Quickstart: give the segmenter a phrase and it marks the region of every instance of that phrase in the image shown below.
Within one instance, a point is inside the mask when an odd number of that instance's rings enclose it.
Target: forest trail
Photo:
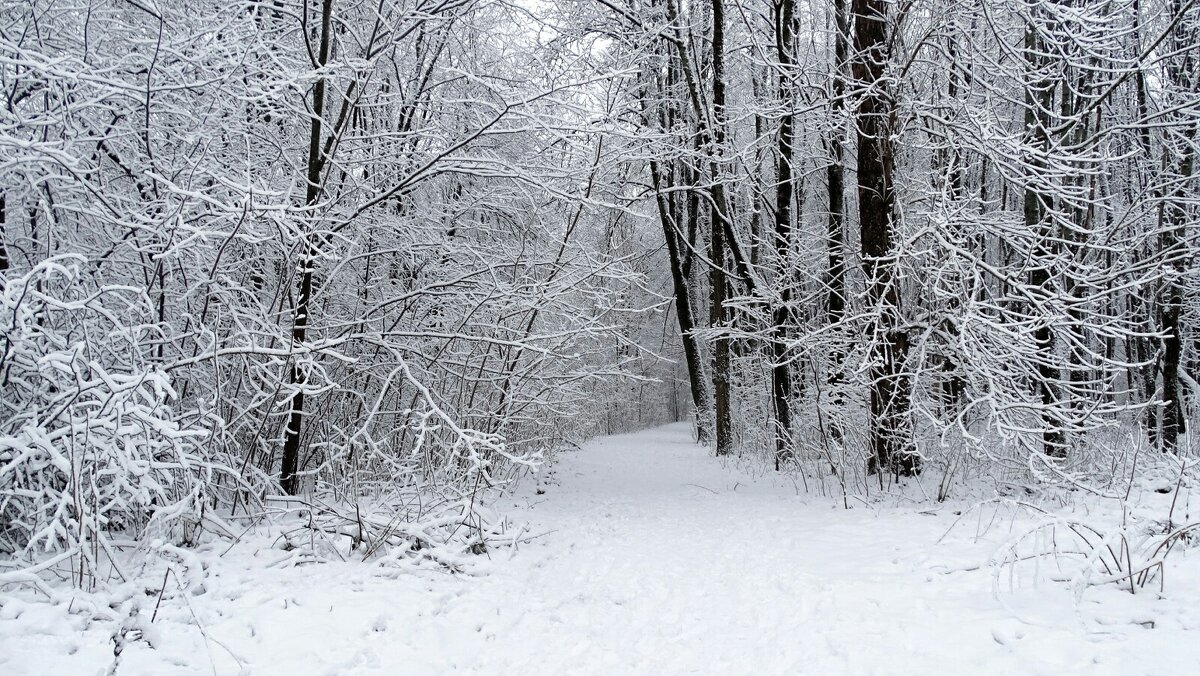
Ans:
[[[533,539],[514,550],[497,550],[470,575],[421,572],[382,577],[360,564],[326,564],[270,570],[264,563],[280,554],[270,550],[251,560],[214,559],[200,591],[163,609],[150,639],[128,644],[116,674],[392,675],[397,674],[838,674],[1087,674],[1194,673],[1200,650],[1191,637],[1200,608],[1163,616],[1152,599],[1104,589],[1105,605],[1074,604],[1066,591],[1049,589],[1005,599],[1042,627],[1023,623],[994,596],[986,560],[1004,535],[978,541],[966,534],[937,541],[956,519],[953,506],[841,508],[839,501],[810,497],[776,474],[753,477],[692,443],[687,426],[677,424],[634,434],[600,438],[561,456],[536,487],[532,480],[499,506],[528,523]],[[60,626],[78,619],[44,617],[45,631],[13,634],[0,617],[0,643],[16,649],[0,666],[3,673],[93,674],[112,660],[111,636],[81,624],[64,642]],[[1156,617],[1158,628],[1144,628],[1145,617]]]
[[[551,531],[544,555],[525,572],[500,572],[494,578],[513,600],[497,609],[495,625],[519,640],[498,640],[461,666],[478,666],[481,673],[644,673],[769,674],[1102,673],[1093,640],[1079,628],[1051,631],[1024,626],[992,598],[990,570],[945,573],[948,569],[978,567],[995,544],[951,547],[935,544],[956,518],[951,509],[924,513],[928,505],[910,509],[841,509],[840,501],[812,499],[782,476],[749,476],[692,442],[688,425],[678,424],[632,434],[601,438],[560,459],[545,495],[530,510],[532,520]],[[1109,665],[1112,673],[1130,673],[1131,662]]]

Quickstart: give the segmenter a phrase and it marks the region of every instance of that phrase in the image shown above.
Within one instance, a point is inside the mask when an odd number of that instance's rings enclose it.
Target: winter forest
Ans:
[[[1200,472],[1200,96],[1200,0],[0,0],[0,673],[23,674],[1195,673],[1200,661],[1200,516],[1189,503]]]

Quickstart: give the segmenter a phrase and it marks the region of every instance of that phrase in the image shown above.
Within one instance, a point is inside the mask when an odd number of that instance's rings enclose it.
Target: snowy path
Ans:
[[[165,624],[154,651],[139,643],[127,650],[117,674],[235,674],[240,670],[227,651],[238,654],[244,674],[656,674],[1076,674],[1198,673],[1200,652],[1193,632],[1199,611],[1167,613],[1153,630],[1136,623],[1148,606],[1117,603],[1084,624],[1063,592],[1048,591],[1034,613],[1050,627],[1024,625],[991,596],[989,571],[943,572],[979,564],[995,546],[962,540],[934,544],[954,518],[949,507],[934,515],[911,509],[838,509],[829,502],[805,497],[771,476],[755,480],[717,462],[689,441],[686,426],[675,425],[636,434],[601,439],[561,458],[543,496],[526,487],[515,511],[545,535],[488,564],[486,574],[475,577],[422,574],[384,580],[352,565],[325,565],[266,572],[233,565],[216,566],[186,613],[196,613],[210,641],[186,624]],[[111,643],[98,630],[75,633],[65,646],[48,615],[44,638],[15,636],[10,618],[0,616],[0,673],[100,673],[112,658]],[[1098,618],[1112,625],[1097,632]]]

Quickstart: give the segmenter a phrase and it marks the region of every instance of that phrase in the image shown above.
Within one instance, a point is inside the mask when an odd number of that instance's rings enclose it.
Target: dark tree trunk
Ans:
[[[0,272],[4,272],[10,267],[9,258],[6,245],[7,226],[6,195],[0,192]],[[3,289],[3,280],[0,280],[0,289]]]
[[[708,443],[708,429],[703,423],[703,414],[709,406],[709,395],[698,344],[694,331],[696,327],[693,314],[690,286],[684,272],[682,248],[680,238],[677,215],[662,190],[658,162],[651,160],[650,167],[657,205],[667,247],[675,300],[676,314],[685,356],[692,399],[696,414],[696,431],[701,443]]]
[[[1037,233],[1033,255],[1035,263],[1029,274],[1030,287],[1049,291],[1050,273],[1044,262],[1051,257],[1051,230],[1046,221],[1050,198],[1041,193],[1033,183],[1039,180],[1040,168],[1045,164],[1040,155],[1049,151],[1049,116],[1053,100],[1053,84],[1046,75],[1042,46],[1036,28],[1031,24],[1026,27],[1025,40],[1025,54],[1027,73],[1025,100],[1025,125],[1032,152],[1028,164],[1023,207],[1024,223],[1031,232]],[[1042,318],[1034,332],[1034,338],[1039,354],[1037,384],[1042,406],[1042,446],[1045,454],[1054,457],[1065,457],[1064,440],[1060,425],[1053,411],[1059,398],[1057,390],[1061,374],[1055,366],[1055,341],[1047,318]]]
[[[852,0],[852,11],[855,18],[853,75],[860,90],[865,92],[856,111],[858,151],[857,164],[861,246],[869,306],[878,313],[871,340],[869,409],[871,416],[870,436],[873,453],[869,467],[871,471],[889,471],[903,475],[914,475],[920,472],[920,460],[914,449],[908,417],[910,409],[910,380],[904,369],[909,347],[908,335],[901,323],[893,244],[895,222],[893,174],[894,150],[891,136],[894,105],[884,79],[888,37],[887,0]]]
[[[1188,206],[1195,161],[1195,122],[1184,122],[1190,125],[1180,136],[1179,159],[1172,177],[1176,186],[1169,198],[1163,203],[1160,249],[1168,261],[1168,273],[1162,300],[1161,329],[1164,335],[1161,357],[1163,411],[1161,417],[1161,442],[1164,450],[1177,451],[1180,436],[1186,432],[1186,420],[1180,374],[1182,367],[1182,334],[1185,329],[1182,323],[1184,277],[1186,270],[1183,248],[1185,237],[1184,229],[1189,217]],[[1200,14],[1192,11],[1191,16],[1183,17],[1174,30],[1171,41],[1179,55],[1168,65],[1167,73],[1178,93],[1195,92],[1198,65],[1194,50],[1195,41],[1200,38]],[[1175,17],[1184,9],[1181,0],[1173,0],[1171,7]]]
[[[715,328],[727,326],[728,312],[725,304],[728,288],[726,269],[726,249],[735,243],[726,241],[726,233],[731,230],[729,220],[731,216],[719,159],[725,142],[724,121],[726,94],[724,59],[724,11],[723,0],[712,0],[713,35],[712,40],[712,93],[713,99],[712,160],[711,165],[713,184],[711,190],[713,198],[710,259],[713,263],[710,276],[711,290],[710,323]],[[729,455],[733,450],[731,407],[731,347],[729,337],[721,337],[715,340],[713,365],[716,455]]]
[[[845,70],[847,66],[849,25],[844,0],[833,0],[834,24],[834,62],[832,70],[831,97],[831,116],[833,123],[829,140],[830,163],[826,170],[828,187],[828,219],[827,223],[828,253],[827,272],[828,276],[827,317],[831,325],[841,322],[845,314],[844,211],[844,171],[845,121],[841,119],[845,110]],[[831,381],[836,382],[841,378],[841,351],[836,349],[833,359]]]
[[[791,84],[794,19],[793,0],[781,0],[776,21],[776,47],[780,70],[779,98],[786,111],[780,123],[778,149],[779,153],[777,177],[774,242],[781,285],[780,297],[773,310],[772,327],[772,360],[773,404],[776,421],[775,439],[776,443],[775,467],[777,471],[792,455],[790,402],[792,398],[791,375],[788,361],[787,338],[791,312],[792,292],[790,262],[792,219],[792,205],[794,190],[793,168],[795,139],[794,115],[791,111],[793,95]]]
[[[1135,389],[1135,384],[1141,387],[1137,392],[1141,399],[1137,403],[1146,405],[1146,429],[1149,442],[1153,445],[1159,444],[1159,420],[1158,409],[1153,404],[1157,388],[1157,375],[1161,365],[1161,354],[1155,354],[1155,345],[1149,336],[1156,331],[1159,318],[1154,310],[1154,304],[1147,302],[1136,303],[1133,296],[1127,299],[1131,312],[1137,312],[1142,320],[1142,329],[1147,336],[1126,337],[1127,345],[1126,350],[1133,358],[1129,360],[1144,364],[1139,369],[1130,369],[1128,377],[1131,391]],[[1135,81],[1137,118],[1141,120],[1149,120],[1149,110],[1145,66],[1138,69]],[[1138,138],[1141,144],[1141,149],[1147,161],[1142,165],[1143,185],[1152,183],[1149,161],[1152,156],[1152,133],[1150,125],[1139,125]],[[1142,39],[1141,9],[1140,0],[1134,0],[1132,6],[1135,37],[1140,45]],[[1155,255],[1152,250],[1148,255]]]
[[[725,109],[726,93],[724,63],[724,8],[721,0],[712,0],[713,35],[712,40],[712,108],[707,110],[702,101],[700,87],[691,64],[691,54],[687,40],[680,31],[678,7],[674,0],[666,0],[667,18],[676,34],[672,42],[679,54],[698,129],[697,140],[707,146],[707,159],[711,182],[709,270],[710,276],[710,326],[716,329],[728,329],[728,312],[725,306],[729,282],[726,270],[726,255],[730,253],[738,273],[752,294],[757,293],[749,265],[734,239],[730,206],[725,190],[725,179],[722,166],[722,155],[725,142]],[[728,455],[733,451],[730,380],[731,359],[730,338],[718,337],[713,344],[713,399],[716,451],[717,455]]]
[[[943,414],[949,419],[956,419],[961,411],[962,399],[965,390],[965,383],[960,369],[959,358],[954,349],[959,332],[957,323],[946,320],[944,328],[947,338],[943,343],[941,388],[942,394]],[[956,146],[943,150],[940,170],[945,173],[951,199],[958,201],[964,197],[964,177],[963,162],[960,151]],[[946,96],[948,101],[953,102],[958,100],[960,87],[960,73],[957,57],[958,40],[960,32],[953,22],[946,48],[946,53],[951,65],[948,75]],[[954,234],[957,238],[962,236],[961,228],[956,228]]]
[[[845,287],[845,164],[846,122],[845,118],[846,71],[848,67],[850,27],[845,0],[833,0],[832,5],[834,40],[834,52],[830,72],[830,112],[831,126],[828,139],[829,163],[826,169],[828,214],[826,226],[827,254],[826,279],[826,320],[829,326],[837,326],[844,320],[846,308]],[[839,409],[844,402],[842,386],[844,382],[845,334],[840,330],[831,334],[832,344],[825,379],[831,386],[831,404]],[[834,440],[842,440],[844,430],[836,417],[827,428]]]
[[[1194,152],[1188,147],[1179,166],[1180,187],[1164,207],[1164,228],[1161,234],[1161,250],[1169,262],[1170,275],[1166,281],[1162,299],[1161,330],[1164,334],[1162,348],[1160,352],[1163,408],[1161,415],[1160,441],[1164,450],[1176,451],[1179,437],[1186,432],[1186,417],[1183,402],[1183,391],[1180,385],[1182,365],[1182,340],[1183,278],[1185,271],[1182,251],[1183,239],[1182,233],[1187,216],[1185,207],[1180,203],[1186,199],[1184,183],[1194,172]]]
[[[282,452],[280,483],[286,493],[295,495],[300,487],[298,477],[305,399],[303,388],[307,376],[298,365],[293,362],[289,376],[289,385],[297,389],[292,396]],[[314,211],[321,194],[321,178],[324,162],[321,147],[326,80],[321,76],[314,85],[306,177],[307,181],[305,207]],[[309,233],[301,258],[300,279],[291,338],[294,347],[301,347],[305,343],[310,317],[314,267],[316,262],[315,244],[310,239],[316,235]],[[318,68],[328,64],[330,50],[330,29],[333,0],[322,0],[322,8],[318,58]]]

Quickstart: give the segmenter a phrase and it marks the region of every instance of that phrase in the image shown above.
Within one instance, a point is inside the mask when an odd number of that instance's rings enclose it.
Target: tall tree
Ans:
[[[1184,324],[1184,293],[1188,272],[1186,242],[1188,225],[1195,211],[1194,202],[1197,129],[1200,121],[1173,113],[1169,115],[1173,124],[1167,128],[1168,138],[1165,143],[1164,161],[1168,166],[1167,175],[1173,187],[1169,189],[1161,207],[1162,226],[1159,247],[1167,263],[1167,272],[1161,297],[1161,327],[1163,342],[1160,358],[1163,403],[1161,441],[1163,448],[1173,451],[1177,450],[1180,436],[1186,433],[1187,429],[1181,374],[1184,370],[1183,337],[1188,328]],[[1172,0],[1170,7],[1175,23],[1167,43],[1173,56],[1168,59],[1165,67],[1172,94],[1167,97],[1168,104],[1185,104],[1200,91],[1200,61],[1195,54],[1200,40],[1200,11],[1191,2],[1186,6],[1182,0]]]
[[[775,203],[774,246],[778,267],[779,297],[773,308],[771,339],[773,402],[776,424],[775,436],[776,450],[775,465],[777,470],[791,457],[792,427],[790,407],[793,395],[788,350],[788,326],[793,323],[792,260],[793,241],[792,204],[794,199],[795,125],[795,97],[792,83],[795,76],[794,39],[795,23],[794,0],[778,0],[775,7],[776,39],[776,53],[779,69],[779,98],[784,108],[779,129]]]
[[[1049,20],[1041,2],[1030,4],[1025,30],[1023,54],[1027,73],[1024,91],[1024,118],[1030,155],[1024,165],[1026,175],[1023,204],[1024,223],[1028,231],[1036,233],[1033,255],[1035,262],[1028,275],[1028,285],[1047,295],[1052,294],[1049,262],[1054,254],[1055,241],[1053,221],[1048,213],[1054,209],[1053,197],[1040,187],[1048,168],[1045,159],[1051,151],[1050,131],[1054,104],[1055,83],[1051,76],[1051,67],[1042,35]],[[1054,358],[1056,347],[1049,317],[1041,316],[1037,321],[1034,338],[1040,355],[1036,384],[1042,403],[1042,432],[1044,453],[1049,456],[1060,457],[1065,455],[1063,434],[1052,412],[1058,403],[1060,373]]]
[[[305,406],[305,390],[306,375],[301,363],[293,363],[290,368],[289,385],[294,390],[291,396],[282,452],[280,483],[286,493],[296,494],[300,487],[298,475]],[[309,136],[305,175],[306,181],[304,207],[309,217],[315,220],[322,191],[322,179],[325,163],[322,128],[324,124],[326,79],[322,72],[314,83],[310,105]],[[314,269],[317,264],[320,235],[312,227],[303,239],[297,296],[293,316],[291,339],[293,348],[304,348],[311,317]],[[319,71],[328,65],[332,44],[331,35],[333,0],[322,0],[317,37],[317,50],[313,67]]]
[[[894,179],[895,153],[893,136],[895,116],[893,90],[887,79],[890,38],[890,3],[883,0],[853,0],[851,8],[855,23],[852,70],[856,85],[861,93],[855,112],[858,150],[857,163],[861,253],[867,284],[867,300],[874,313],[870,336],[869,409],[871,416],[871,467],[881,473],[890,471],[903,476],[920,472],[920,459],[913,445],[910,421],[910,378],[906,371],[909,340],[901,315],[899,281],[896,277],[895,237],[897,228]]]

